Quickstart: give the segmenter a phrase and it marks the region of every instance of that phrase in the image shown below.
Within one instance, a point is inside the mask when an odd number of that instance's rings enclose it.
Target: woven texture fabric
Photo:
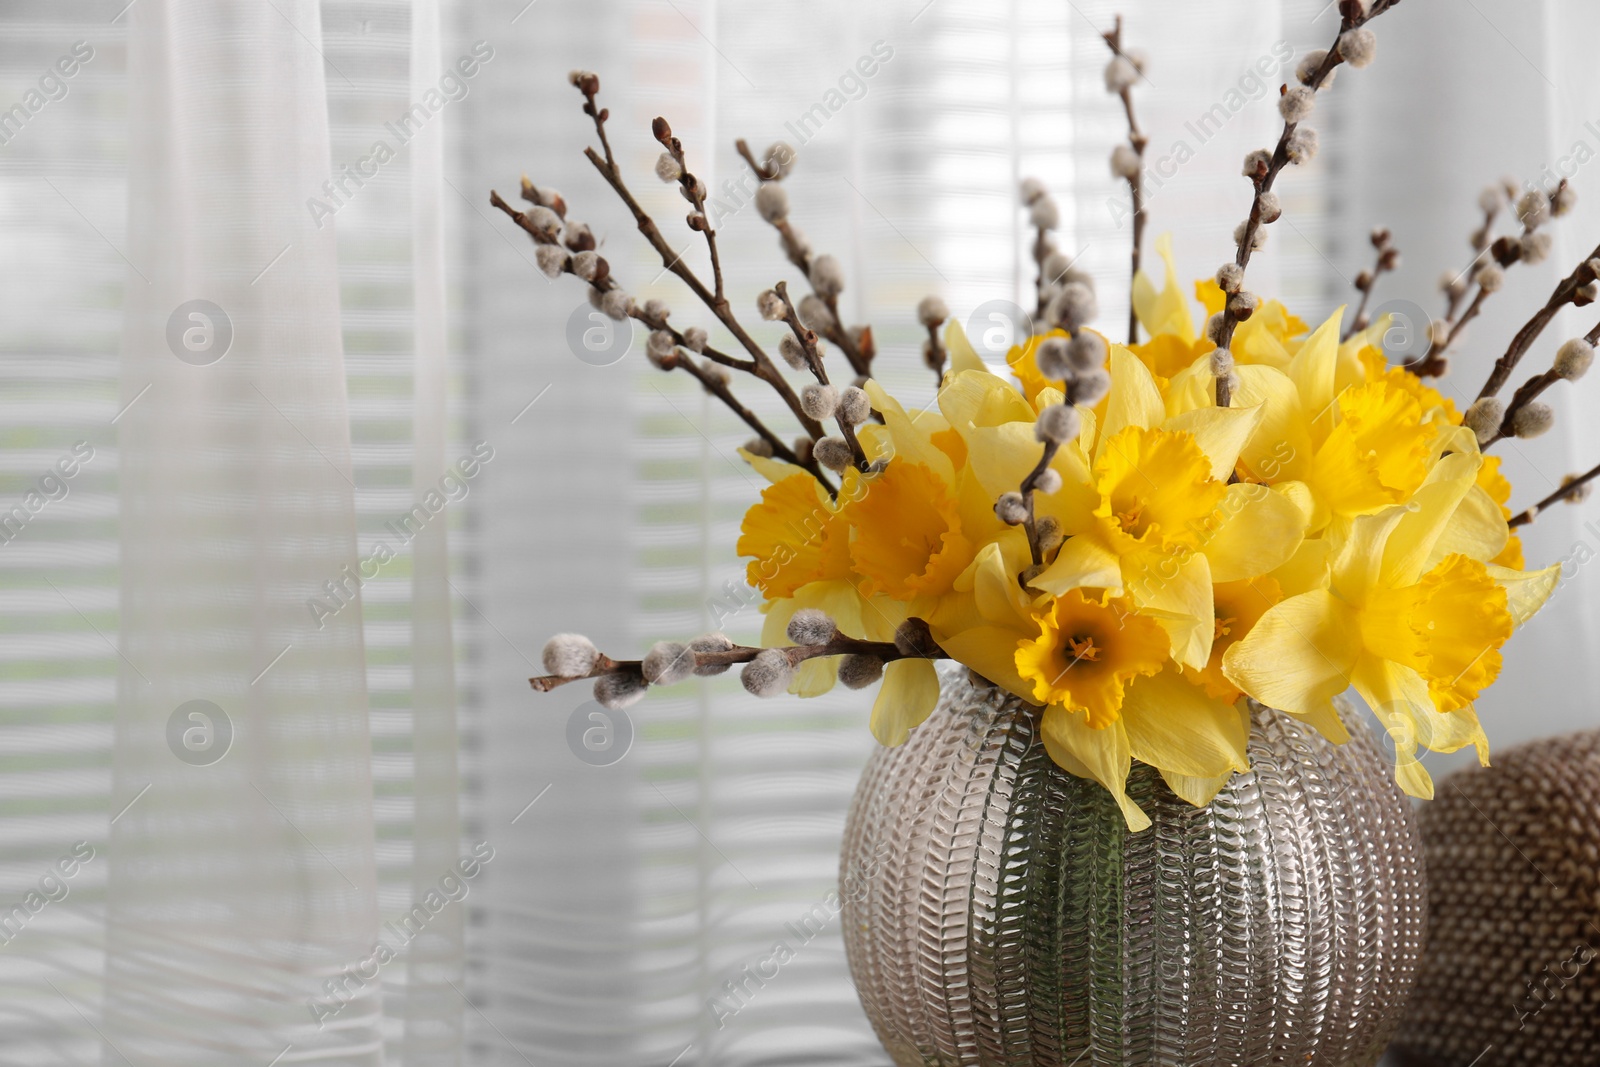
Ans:
[[[975,689],[962,674],[946,674],[942,704],[906,745],[876,753],[856,793],[841,862],[841,893],[850,966],[867,1014],[898,1065],[1325,1064],[1368,1067],[1378,1060],[1399,1019],[1422,950],[1426,898],[1415,818],[1369,733],[1357,726],[1351,743],[1336,747],[1288,717],[1262,708],[1254,714],[1249,772],[1236,775],[1210,806],[1198,810],[1173,795],[1152,769],[1135,763],[1129,792],[1155,822],[1150,830],[1131,834],[1105,789],[1057,769],[1038,740],[1038,711],[996,689]]]
[[[1429,947],[1398,1043],[1418,1067],[1496,1067],[1589,1067],[1600,1062],[1600,835],[1600,730],[1534,742],[1496,757],[1494,766],[1460,772],[1446,779],[1421,818],[1430,888]]]

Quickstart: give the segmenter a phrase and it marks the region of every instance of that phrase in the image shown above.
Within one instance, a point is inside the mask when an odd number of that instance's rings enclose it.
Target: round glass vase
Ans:
[[[1378,1061],[1403,1012],[1426,930],[1426,892],[1415,815],[1370,731],[1341,703],[1353,740],[1337,747],[1291,717],[1258,706],[1253,713],[1248,772],[1236,774],[1208,807],[1196,808],[1172,794],[1155,770],[1134,762],[1128,792],[1154,822],[1150,829],[1132,833],[1105,788],[1057,768],[1039,737],[1040,711],[997,688],[973,686],[964,669],[946,668],[940,706],[903,746],[876,751],[856,788],[840,860],[844,939],[857,992],[881,1042],[899,1067],[950,1065],[1091,1067],[1304,1064],[1369,1067]]]

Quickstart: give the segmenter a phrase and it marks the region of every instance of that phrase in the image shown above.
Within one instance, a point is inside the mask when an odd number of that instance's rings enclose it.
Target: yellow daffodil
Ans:
[[[1027,541],[1016,535],[986,546],[957,584],[972,595],[949,605],[934,622],[935,635],[946,652],[987,679],[1027,701],[1043,705],[1043,737],[1053,759],[1069,772],[1101,782],[1116,798],[1132,830],[1149,826],[1149,819],[1125,794],[1132,758],[1159,769],[1173,790],[1197,805],[1207,804],[1234,771],[1247,769],[1248,718],[1230,701],[1217,700],[1180,674],[1169,660],[1163,629],[1135,611],[1130,600],[1099,590],[1076,590],[1061,598],[1026,593],[1014,577],[1028,559]]]
[[[1173,658],[1181,665],[1201,670],[1210,658],[1213,629],[1212,583],[1252,579],[1286,563],[1299,547],[1305,528],[1305,512],[1290,496],[1258,486],[1226,483],[1243,445],[1255,430],[1264,412],[1258,407],[1201,407],[1170,417],[1149,369],[1123,346],[1112,346],[1113,385],[1102,426],[1097,431],[1087,423],[1078,443],[1076,462],[1089,470],[1084,480],[1093,504],[1087,517],[1069,512],[1061,520],[1067,538],[1055,559],[1032,584],[1059,597],[1075,587],[1100,587],[1125,591],[1140,611],[1157,618],[1170,634]]]
[[[1357,518],[1332,565],[1330,587],[1290,597],[1267,611],[1243,640],[1229,649],[1222,662],[1227,679],[1264,704],[1304,717],[1336,741],[1345,738],[1330,699],[1352,684],[1395,737],[1398,782],[1413,796],[1432,796],[1432,781],[1415,754],[1418,746],[1449,752],[1471,743],[1486,761],[1487,744],[1471,703],[1499,672],[1499,648],[1553,590],[1559,566],[1531,576],[1490,566],[1456,553],[1435,561],[1437,547],[1463,499],[1474,486],[1481,460],[1475,453],[1455,453],[1440,461],[1409,505]]]

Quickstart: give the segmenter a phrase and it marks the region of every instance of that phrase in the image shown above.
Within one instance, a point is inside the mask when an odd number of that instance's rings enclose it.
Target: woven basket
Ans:
[[[1600,1063],[1600,730],[1536,742],[1496,757],[1495,766],[1459,772],[1443,781],[1434,801],[1424,806],[1422,823],[1430,898],[1428,949],[1397,1043],[1408,1064],[1444,1067],[1594,1067]]]

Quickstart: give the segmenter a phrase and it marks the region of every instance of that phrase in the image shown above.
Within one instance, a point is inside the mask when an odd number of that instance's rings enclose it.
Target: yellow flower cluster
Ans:
[[[945,653],[1042,710],[1043,740],[1059,766],[1105,784],[1135,830],[1150,822],[1124,792],[1131,759],[1157,767],[1176,794],[1202,806],[1247,762],[1248,697],[1306,721],[1336,743],[1349,739],[1331,701],[1353,685],[1395,740],[1398,782],[1413,796],[1433,793],[1416,751],[1488,750],[1472,702],[1499,674],[1501,645],[1553,592],[1560,567],[1528,573],[1507,522],[1509,486],[1449,400],[1403,369],[1390,368],[1370,341],[1385,324],[1340,343],[1340,312],[1314,330],[1271,301],[1238,327],[1232,347],[1238,376],[1230,407],[1216,408],[1210,342],[1199,339],[1164,241],[1165,289],[1141,276],[1133,294],[1148,343],[1109,346],[1110,393],[1093,408],[1079,407],[1083,430],[1051,462],[1061,487],[1035,497],[1036,517],[1058,533],[1036,567],[1025,530],[996,518],[995,500],[1017,489],[1042,455],[1034,427],[1039,412],[1065,398],[1034,362],[1037,338],[1011,353],[1016,384],[985,367],[953,321],[945,338],[952,362],[934,409],[910,414],[873,382],[866,387],[883,423],[863,426],[859,437],[881,471],[848,473],[835,500],[799,467],[747,455],[772,484],[747,514],[737,548],[766,599],[765,644],[784,644],[787,621],[801,608],[823,608],[847,635],[885,642],[908,617],[925,620]],[[931,661],[908,658],[889,663],[872,714],[872,730],[884,745],[900,744],[936,705],[939,685]],[[814,696],[833,685],[837,664],[817,658],[798,671],[792,690]],[[1208,314],[1220,310],[1223,294],[1208,280],[1195,289]]]

